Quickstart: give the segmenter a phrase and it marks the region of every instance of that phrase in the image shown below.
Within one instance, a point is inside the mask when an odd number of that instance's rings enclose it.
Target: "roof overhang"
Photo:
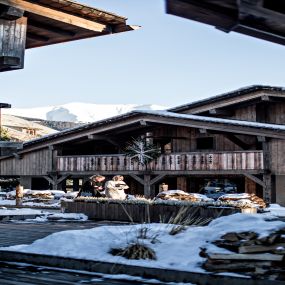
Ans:
[[[284,45],[285,43],[285,6],[284,1],[276,0],[242,0],[238,1],[234,0],[223,1],[201,0],[166,0],[166,7],[167,13],[193,20],[214,26],[219,29],[225,32],[229,32],[233,31],[265,40]]]
[[[213,118],[193,115],[179,114],[163,111],[136,111],[93,123],[85,125],[53,134],[34,140],[24,143],[24,148],[21,153],[33,151],[39,149],[80,139],[90,135],[113,134],[115,130],[132,127],[138,127],[149,123],[154,124],[188,127],[190,128],[205,129],[226,133],[243,134],[254,136],[268,137],[273,138],[285,139],[285,126],[258,123],[254,122],[229,120],[225,119]]]
[[[220,108],[231,107],[231,108],[240,106],[243,104],[253,104],[257,102],[275,102],[279,100],[285,100],[285,89],[281,87],[274,87],[268,86],[256,85],[254,86],[246,87],[230,92],[211,97],[187,104],[175,107],[168,109],[168,111],[173,112],[186,112],[192,114],[200,114],[211,110]]]
[[[137,26],[130,26],[126,24],[127,18],[95,8],[84,5],[73,1],[67,0],[0,0],[0,4],[18,9],[23,11],[23,16],[28,18],[26,47],[27,49],[31,48],[38,47],[81,39],[128,31],[138,28]]]

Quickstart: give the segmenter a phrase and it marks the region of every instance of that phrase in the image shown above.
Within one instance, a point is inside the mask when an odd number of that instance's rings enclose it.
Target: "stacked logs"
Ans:
[[[285,228],[277,232],[274,232],[264,237],[259,238],[255,232],[245,232],[239,233],[231,232],[222,236],[220,240],[215,241],[214,244],[219,247],[224,248],[230,251],[230,253],[209,253],[206,249],[202,249],[200,255],[207,258],[207,259],[203,266],[206,270],[217,273],[220,272],[226,272],[241,273],[256,278],[276,280],[285,280],[285,263],[284,259],[285,253],[285,236],[281,236],[285,233]]]
[[[234,202],[242,204],[249,207],[266,208],[266,205],[263,199],[261,198],[260,198],[254,194],[244,193],[240,194],[229,194],[221,196],[218,200],[222,202]]]
[[[203,195],[195,193],[188,193],[181,190],[168,190],[170,191],[166,191],[159,193],[156,197],[156,199],[169,200],[187,201],[192,202],[208,201],[212,200]]]

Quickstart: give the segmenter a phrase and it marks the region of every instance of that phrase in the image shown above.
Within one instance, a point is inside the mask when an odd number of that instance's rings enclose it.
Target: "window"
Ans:
[[[203,137],[201,138],[197,138],[196,141],[197,147],[195,147],[199,150],[206,150],[206,149],[210,150],[214,149],[214,138],[212,137]]]

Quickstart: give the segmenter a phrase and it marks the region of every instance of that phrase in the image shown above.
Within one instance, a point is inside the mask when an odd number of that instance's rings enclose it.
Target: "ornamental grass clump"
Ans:
[[[129,244],[126,248],[117,248],[111,249],[110,253],[115,256],[120,256],[124,257],[128,259],[136,259],[134,260],[145,259],[155,260],[157,259],[154,250],[143,244],[138,242],[138,243],[133,244]]]
[[[210,223],[213,219],[214,218],[209,218],[201,217],[197,216],[197,211],[198,213],[199,209],[197,206],[196,208],[190,207],[182,207],[178,212],[177,214],[173,216],[169,219],[168,224],[169,224],[173,225],[169,233],[171,235],[175,235],[184,231],[189,226],[204,226]]]

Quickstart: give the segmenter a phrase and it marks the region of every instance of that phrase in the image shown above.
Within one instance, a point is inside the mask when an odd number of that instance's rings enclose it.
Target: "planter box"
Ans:
[[[242,212],[241,209],[223,207],[201,206],[170,205],[160,204],[133,204],[114,202],[80,201],[71,201],[73,202],[62,201],[61,207],[65,213],[82,213],[86,215],[91,219],[131,222],[141,223],[148,222],[168,222],[171,217],[175,217],[181,210],[187,208],[187,215],[196,218],[215,218]]]

